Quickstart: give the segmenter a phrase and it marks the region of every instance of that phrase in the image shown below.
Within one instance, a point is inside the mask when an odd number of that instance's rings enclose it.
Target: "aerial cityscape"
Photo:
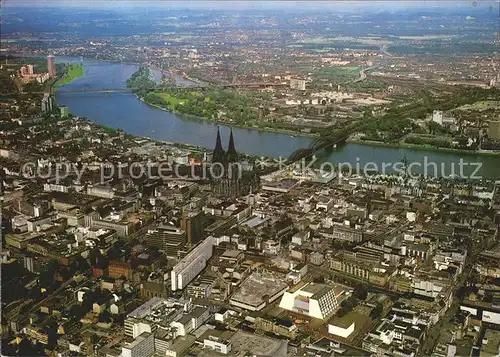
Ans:
[[[1,356],[190,357],[323,357],[338,356],[409,357],[500,356],[500,1],[184,1],[8,0],[2,2],[0,61],[0,247]]]

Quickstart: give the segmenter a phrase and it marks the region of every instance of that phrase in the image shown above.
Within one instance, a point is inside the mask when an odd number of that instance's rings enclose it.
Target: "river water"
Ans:
[[[217,127],[220,127],[224,145],[227,145],[230,127],[197,120],[186,119],[176,114],[149,106],[138,99],[131,93],[61,93],[56,96],[58,104],[68,106],[71,113],[77,116],[84,116],[100,124],[115,128],[119,128],[131,134],[155,139],[196,145],[201,147],[214,148]],[[431,175],[440,175],[460,174],[459,164],[461,159],[464,174],[470,175],[475,171],[476,163],[481,166],[476,175],[491,179],[500,178],[500,157],[480,155],[382,147],[354,144],[347,144],[320,156],[322,160],[334,163],[348,163],[353,167],[382,170],[385,163],[385,172],[393,172],[394,164],[406,158],[408,164],[413,163],[412,172],[426,172]],[[312,139],[305,137],[293,137],[287,134],[268,132],[234,127],[233,131],[237,150],[252,155],[279,157],[287,158],[296,149],[307,147]],[[134,65],[84,59],[85,75],[71,83],[57,88],[66,89],[97,89],[124,88],[126,80],[139,68]],[[57,57],[56,62],[79,62],[81,58],[65,57]],[[188,85],[193,84],[179,77],[174,77],[179,84]],[[153,71],[158,80],[162,76],[158,71]]]

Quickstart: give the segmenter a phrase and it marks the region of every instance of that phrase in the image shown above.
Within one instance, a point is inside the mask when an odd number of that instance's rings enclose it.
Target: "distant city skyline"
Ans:
[[[45,1],[33,0],[6,0],[3,5],[12,7],[21,6],[47,7],[56,6],[97,8],[108,8],[118,10],[122,8],[153,7],[163,7],[177,9],[206,9],[229,10],[266,9],[272,10],[281,9],[298,9],[305,10],[326,9],[340,11],[356,9],[360,7],[383,11],[409,9],[444,8],[455,8],[457,7],[483,9],[487,10],[490,6],[494,5],[498,6],[498,1],[474,1],[470,0],[458,1],[451,0],[417,1],[387,0],[389,1],[369,0],[305,1],[276,0],[270,1],[258,0],[242,1],[234,1],[224,0],[214,1],[210,0],[184,1],[154,0],[156,1],[140,0],[136,1],[122,0],[49,0]]]

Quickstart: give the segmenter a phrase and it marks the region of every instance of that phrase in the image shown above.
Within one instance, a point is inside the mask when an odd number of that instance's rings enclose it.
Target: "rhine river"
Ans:
[[[131,93],[63,93],[55,95],[58,105],[67,105],[71,113],[77,116],[84,116],[97,123],[114,128],[119,128],[130,134],[166,141],[190,144],[210,149],[214,147],[217,127],[220,127],[224,145],[227,145],[230,127],[182,117],[173,113],[149,106],[138,99]],[[394,164],[406,158],[408,164],[412,163],[412,173],[421,173],[427,164],[429,175],[434,175],[435,167],[432,163],[436,163],[438,176],[460,173],[459,166],[460,159],[465,163],[463,172],[470,176],[476,167],[470,163],[478,163],[483,167],[475,174],[490,179],[500,179],[500,156],[493,156],[431,151],[427,150],[394,148],[349,143],[322,155],[320,159],[335,163],[349,163],[353,166],[365,167],[370,170],[376,168],[380,171],[385,163],[385,172],[391,172]],[[312,139],[299,136],[293,137],[286,134],[233,127],[237,150],[252,155],[287,158],[296,149],[307,147]],[[62,90],[79,89],[98,89],[125,88],[127,79],[139,68],[134,65],[84,59],[85,75],[71,83],[58,87]],[[57,62],[80,61],[80,58],[64,57],[56,57]],[[179,84],[188,85],[193,84],[176,77]],[[155,76],[160,77],[160,73],[155,71]]]

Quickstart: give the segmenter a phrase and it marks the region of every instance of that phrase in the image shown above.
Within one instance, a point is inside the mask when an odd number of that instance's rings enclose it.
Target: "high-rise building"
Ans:
[[[31,75],[35,74],[34,73],[34,66],[32,65],[27,65],[28,74]]]
[[[67,106],[61,106],[59,107],[60,111],[60,114],[61,118],[65,118],[69,116],[69,110]]]
[[[24,259],[24,268],[31,272],[35,271],[34,270],[34,261],[33,256],[25,256]]]
[[[496,140],[500,140],[500,121],[490,121],[489,124],[488,133],[488,137],[491,139]]]
[[[50,112],[54,109],[54,98],[49,95],[45,95],[41,103],[42,111],[43,113]]]
[[[50,55],[48,56],[47,57],[47,62],[48,72],[50,77],[54,77],[56,76],[55,57],[51,55]]]
[[[171,288],[173,291],[184,289],[206,266],[208,260],[213,256],[213,237],[210,236],[193,249],[177,264],[173,268],[171,272]]]
[[[185,212],[182,216],[180,222],[180,228],[186,232],[187,236],[187,242],[189,247],[196,245],[201,239],[204,233],[205,223],[205,217],[204,213],[200,211],[201,212]]]
[[[145,240],[148,244],[161,250],[165,252],[166,256],[170,258],[178,258],[182,253],[185,250],[187,238],[186,232],[179,227],[163,225],[160,225],[157,229],[149,231],[145,238]]]
[[[290,87],[291,89],[295,89],[303,91],[306,90],[306,81],[303,79],[290,78]]]
[[[41,108],[43,113],[46,113],[50,111],[49,107],[49,103],[48,98],[44,98],[43,100],[42,98],[41,104]]]
[[[438,110],[434,110],[432,114],[432,121],[440,125],[444,124],[443,123],[443,112]]]
[[[27,67],[23,66],[19,69],[20,75],[22,77],[23,77],[27,75],[28,74],[28,70]]]

